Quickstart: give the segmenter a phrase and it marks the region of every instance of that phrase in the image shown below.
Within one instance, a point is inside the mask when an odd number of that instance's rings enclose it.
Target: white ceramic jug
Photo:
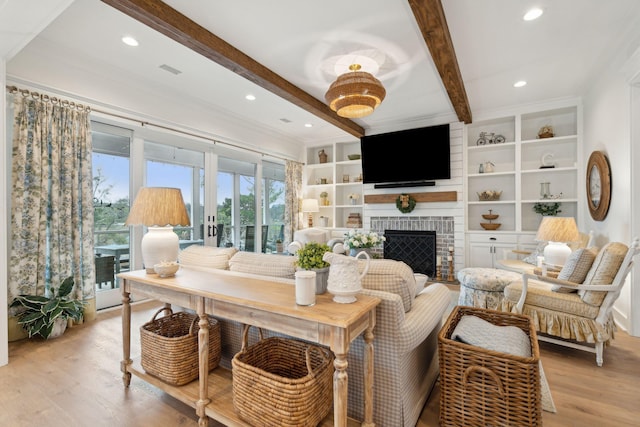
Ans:
[[[354,257],[330,252],[326,252],[323,257],[323,260],[330,263],[328,282],[327,290],[334,295],[333,301],[340,303],[351,303],[356,301],[355,295],[361,291],[362,286],[361,280],[368,271],[370,261],[370,257],[366,252],[362,251]],[[358,259],[363,253],[366,259],[366,265],[361,275],[358,270]]]

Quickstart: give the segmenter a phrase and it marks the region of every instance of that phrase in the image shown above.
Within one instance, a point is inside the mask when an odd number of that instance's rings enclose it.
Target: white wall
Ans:
[[[583,99],[584,137],[584,156],[586,160],[593,151],[603,151],[609,158],[612,186],[610,207],[607,217],[602,221],[594,221],[589,214],[588,210],[584,210],[580,223],[584,225],[584,229],[595,230],[595,244],[600,247],[611,241],[619,241],[629,244],[633,238],[632,229],[633,216],[631,207],[634,195],[633,188],[640,189],[640,181],[632,182],[631,135],[631,89],[625,67],[631,56],[628,52],[634,52],[637,46],[640,33],[626,40],[634,40],[628,44],[629,49],[621,49],[617,59],[599,73]],[[640,317],[640,303],[632,304],[637,298],[640,274],[636,267],[614,307],[614,313],[616,320],[620,326],[634,336],[640,336],[639,327],[632,328],[634,318]]]

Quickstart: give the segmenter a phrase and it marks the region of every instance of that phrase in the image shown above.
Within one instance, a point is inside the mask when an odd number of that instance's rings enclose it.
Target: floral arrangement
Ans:
[[[384,236],[380,236],[375,232],[362,232],[355,230],[351,230],[345,234],[345,238],[344,245],[350,249],[369,248],[374,247],[380,244],[386,240]]]
[[[561,205],[558,201],[553,203],[536,203],[533,205],[533,209],[535,212],[544,216],[554,216],[561,212],[560,207]]]
[[[350,194],[349,195],[349,199],[356,200],[358,199],[360,195],[356,193],[352,193]]]

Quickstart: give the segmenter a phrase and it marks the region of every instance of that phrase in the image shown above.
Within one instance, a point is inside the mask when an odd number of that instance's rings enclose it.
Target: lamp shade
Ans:
[[[539,241],[568,242],[575,242],[580,240],[580,235],[574,217],[567,217],[545,216],[542,220],[537,232],[535,240]]]
[[[363,71],[359,71],[360,65],[354,64],[350,66],[351,71],[340,75],[330,86],[325,95],[325,99],[332,110],[336,112],[339,116],[349,118],[360,118],[371,114],[374,110],[384,99],[386,95],[386,91],[382,83],[371,74]]]
[[[182,197],[181,190],[177,188],[155,187],[144,187],[140,189],[124,225],[164,226],[168,225],[175,226],[173,225],[190,226],[190,220]]]
[[[571,249],[565,243],[578,241],[580,237],[574,217],[565,217],[545,216],[539,227],[536,237],[536,241],[547,241],[548,243],[543,252],[545,263],[559,266],[563,266],[571,253]]]
[[[303,199],[302,204],[302,209],[301,207],[302,212],[306,212],[311,213],[319,212],[319,207],[318,200],[316,199]]]
[[[182,196],[180,189],[160,187],[143,187],[139,191],[124,225],[144,225],[149,227],[148,232],[142,238],[141,245],[142,259],[147,273],[155,273],[154,266],[160,263],[177,261],[179,250],[179,239],[172,226],[175,225],[190,226],[190,220]]]

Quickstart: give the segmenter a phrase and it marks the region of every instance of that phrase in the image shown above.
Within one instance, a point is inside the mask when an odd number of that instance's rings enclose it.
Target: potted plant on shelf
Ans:
[[[323,260],[324,253],[332,251],[328,245],[315,242],[309,242],[296,252],[297,259],[296,262],[296,266],[300,269],[314,271],[316,272],[316,294],[322,294],[326,292],[328,283],[327,284],[330,264]]]
[[[282,240],[278,238],[275,242],[276,246],[276,252],[279,253],[283,253],[284,249],[283,248],[283,244]]]
[[[348,195],[351,202],[352,206],[353,205],[357,204],[357,200],[359,199],[360,195],[356,193],[352,193]]]
[[[50,297],[39,295],[20,295],[14,298],[10,305],[15,311],[18,321],[26,331],[29,337],[40,336],[45,339],[54,338],[63,334],[66,328],[69,319],[80,321],[83,316],[84,302],[68,298],[74,286],[74,278],[70,276],[63,280],[58,289],[52,288]]]

